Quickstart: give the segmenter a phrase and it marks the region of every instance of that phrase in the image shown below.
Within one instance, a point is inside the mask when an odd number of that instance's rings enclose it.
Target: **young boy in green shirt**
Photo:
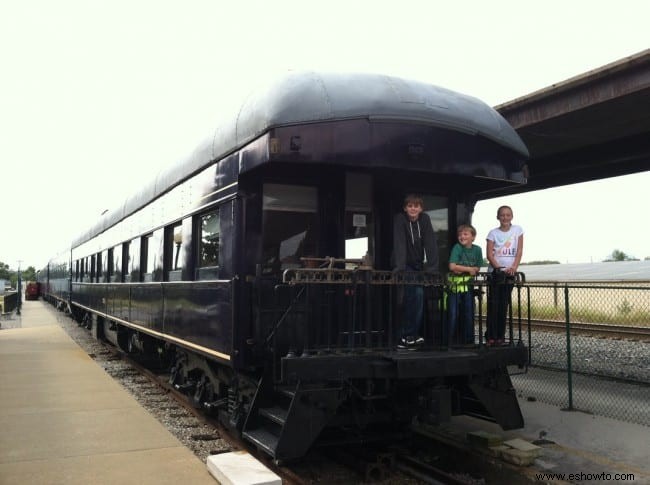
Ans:
[[[474,301],[472,284],[473,278],[480,270],[483,260],[481,247],[473,244],[476,236],[476,229],[467,223],[459,226],[457,232],[458,242],[452,248],[449,260],[449,287],[450,291],[447,304],[448,310],[448,330],[444,343],[449,344],[454,338],[457,326],[459,328],[459,344],[474,344]]]

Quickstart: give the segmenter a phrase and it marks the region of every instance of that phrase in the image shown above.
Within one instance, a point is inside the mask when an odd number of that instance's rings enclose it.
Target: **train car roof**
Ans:
[[[361,73],[291,72],[268,86],[249,95],[234,113],[209,136],[190,156],[160,173],[116,210],[110,211],[92,229],[73,241],[74,247],[97,235],[136,211],[210,164],[239,149],[273,128],[298,124],[360,119],[378,122],[384,121],[423,124],[484,137],[514,152],[523,158],[528,158],[528,150],[515,131],[499,113],[479,99],[426,83],[384,75]]]

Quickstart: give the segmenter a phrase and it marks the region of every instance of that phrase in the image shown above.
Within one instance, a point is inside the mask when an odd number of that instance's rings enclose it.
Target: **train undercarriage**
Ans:
[[[525,366],[526,350],[524,346],[489,349],[391,351],[349,355],[328,354],[280,358],[280,378],[263,371],[239,372],[210,358],[169,343],[74,306],[72,314],[79,324],[89,329],[96,338],[108,341],[123,351],[169,371],[169,382],[187,395],[193,405],[219,417],[220,422],[281,463],[300,458],[318,441],[324,443],[336,435],[335,442],[366,440],[371,436],[391,436],[408,433],[411,425],[419,423],[435,424],[448,421],[452,415],[467,414],[495,421],[505,429],[523,427],[523,421],[507,369],[514,362]]]

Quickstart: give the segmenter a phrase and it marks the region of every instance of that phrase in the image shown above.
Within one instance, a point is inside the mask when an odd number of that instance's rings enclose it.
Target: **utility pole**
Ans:
[[[18,260],[17,283],[17,308],[16,313],[19,317],[21,314],[22,295],[21,280],[21,264],[22,260]]]

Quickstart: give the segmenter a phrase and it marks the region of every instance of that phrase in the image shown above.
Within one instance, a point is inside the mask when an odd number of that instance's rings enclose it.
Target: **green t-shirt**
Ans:
[[[459,243],[456,243],[452,248],[449,259],[449,263],[455,263],[463,266],[478,267],[482,266],[483,259],[481,247],[473,244],[470,248],[466,248]],[[450,273],[449,278],[450,288],[452,292],[464,292],[469,291],[469,286],[468,286],[472,279],[471,275],[465,274],[456,274]]]
[[[483,259],[481,247],[474,244],[469,248],[464,247],[460,243],[456,243],[452,248],[450,255],[449,262],[465,266],[478,267],[482,266]]]

